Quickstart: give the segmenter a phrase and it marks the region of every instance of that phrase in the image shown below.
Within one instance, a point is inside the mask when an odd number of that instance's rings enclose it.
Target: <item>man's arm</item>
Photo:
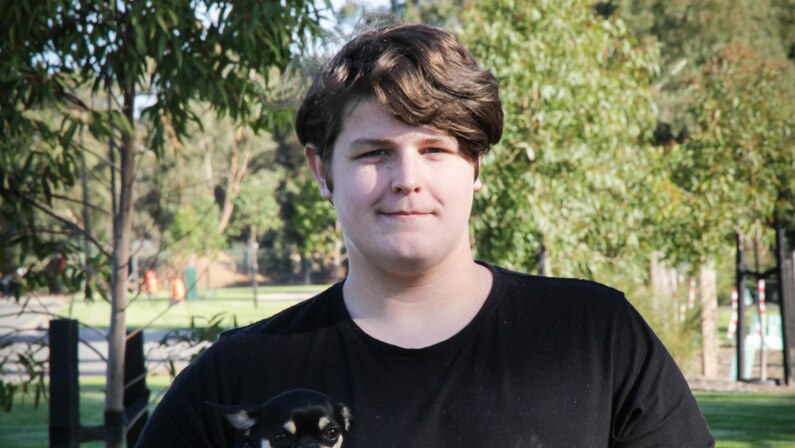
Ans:
[[[217,343],[201,355],[178,376],[152,414],[135,446],[140,448],[163,447],[227,447],[227,441],[225,429],[221,416],[204,402],[209,401],[218,401],[219,392],[218,388],[219,380],[216,365],[218,347]]]
[[[615,447],[661,446],[692,447],[714,447],[714,441],[684,377],[667,350],[638,313],[627,302],[624,316],[619,317],[613,331],[614,363],[613,423],[611,430],[611,438]]]

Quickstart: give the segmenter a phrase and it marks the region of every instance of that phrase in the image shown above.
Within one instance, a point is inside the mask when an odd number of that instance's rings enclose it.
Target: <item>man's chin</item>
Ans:
[[[381,265],[386,269],[397,275],[406,275],[421,274],[425,273],[439,263],[438,253],[431,252],[427,250],[418,250],[414,251],[402,250],[394,252],[383,254],[379,259]]]

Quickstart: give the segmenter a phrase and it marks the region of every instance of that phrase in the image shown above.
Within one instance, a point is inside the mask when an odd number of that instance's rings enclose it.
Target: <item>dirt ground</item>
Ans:
[[[196,284],[200,289],[211,288],[218,288],[247,285],[251,282],[250,276],[246,273],[242,269],[234,258],[228,254],[221,252],[211,257],[203,257],[190,259],[186,264],[196,269]],[[159,278],[173,278],[175,271],[173,267],[167,267],[157,273]],[[263,284],[267,282],[268,278],[262,274],[258,274],[257,279],[259,284]]]

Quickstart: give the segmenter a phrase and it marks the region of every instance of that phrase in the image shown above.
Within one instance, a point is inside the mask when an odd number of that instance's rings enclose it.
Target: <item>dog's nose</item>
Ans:
[[[317,440],[309,438],[304,438],[299,440],[297,444],[293,448],[332,448],[332,447],[320,444]]]

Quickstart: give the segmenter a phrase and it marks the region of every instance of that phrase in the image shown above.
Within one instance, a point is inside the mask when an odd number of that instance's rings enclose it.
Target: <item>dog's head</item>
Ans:
[[[260,448],[340,448],[351,423],[351,413],[347,406],[336,402],[326,395],[319,392],[305,389],[295,389],[279,394],[261,405],[241,406],[233,406],[208,403],[220,411],[235,429],[241,432],[250,446]]]

